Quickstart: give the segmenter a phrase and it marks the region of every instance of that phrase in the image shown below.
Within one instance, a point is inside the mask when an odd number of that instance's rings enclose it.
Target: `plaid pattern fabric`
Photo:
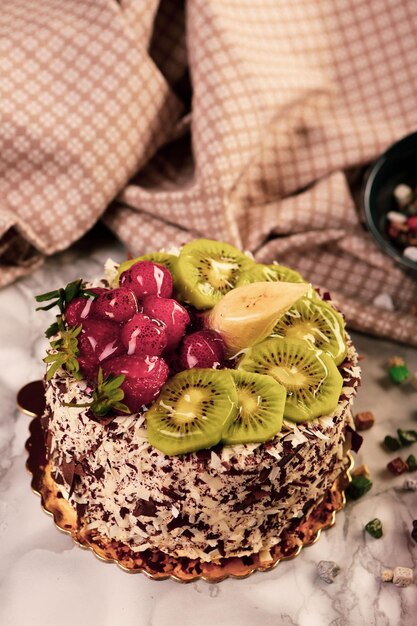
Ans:
[[[376,157],[392,142],[417,128],[417,45],[415,35],[417,3],[412,0],[291,0],[188,0],[151,0],[39,0],[35,12],[30,0],[6,0],[0,15],[0,256],[0,279],[3,284],[39,264],[41,256],[64,248],[83,234],[100,216],[134,254],[182,243],[196,236],[218,238],[253,251],[259,261],[278,260],[301,271],[312,283],[329,289],[341,305],[352,327],[417,345],[417,318],[411,314],[417,299],[417,284],[381,253],[364,230],[346,176]],[[372,304],[380,293],[390,294],[396,309],[391,313]]]

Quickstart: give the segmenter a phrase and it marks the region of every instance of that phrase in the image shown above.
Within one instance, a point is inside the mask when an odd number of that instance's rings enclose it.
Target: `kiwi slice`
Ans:
[[[333,413],[338,403],[342,388],[343,380],[332,357],[318,350],[302,339],[284,338],[271,338],[260,343],[252,348],[244,355],[239,364],[239,369],[269,375],[286,387],[287,397],[284,412],[284,416],[293,421],[302,422]]]
[[[129,259],[121,263],[119,266],[116,279],[116,284],[119,285],[119,279],[122,273],[126,271],[135,264],[141,261],[150,261],[162,265],[168,269],[172,274],[174,270],[174,266],[176,262],[177,257],[171,254],[163,252],[152,252],[133,259]]]
[[[222,443],[230,445],[257,442],[261,443],[270,440],[281,430],[286,396],[286,389],[270,376],[244,371],[230,370],[236,386],[238,399],[238,408],[235,418],[227,427],[222,436]]]
[[[250,267],[254,265],[254,261],[233,246],[226,243],[205,239],[199,239],[184,245],[177,260],[173,271],[177,286],[183,299],[199,309],[210,309],[229,291],[235,287],[241,274],[246,272]]]
[[[306,298],[301,298],[279,319],[270,336],[274,336],[303,339],[311,343],[317,348],[329,353],[335,360],[336,366],[343,362],[347,352],[347,346],[345,340],[344,322],[342,316],[331,306],[323,301]]]
[[[179,373],[170,379],[163,387],[158,398],[146,414],[149,441],[156,448],[168,455],[178,455],[212,447],[220,441],[223,433],[234,418],[237,412],[237,392],[232,377],[228,371],[224,370],[200,369],[194,368]]]
[[[277,264],[266,265],[264,264],[254,263],[253,266],[242,272],[239,278],[237,286],[255,282],[285,282],[304,283],[306,282],[299,273],[285,266]]]

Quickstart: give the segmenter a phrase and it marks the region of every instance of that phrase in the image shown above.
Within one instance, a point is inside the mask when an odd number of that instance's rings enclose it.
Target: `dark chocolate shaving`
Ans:
[[[183,500],[185,499],[185,495],[184,494],[180,494],[171,489],[164,487],[162,487],[162,493],[168,497],[169,498],[175,501]]]
[[[173,518],[167,525],[167,529],[170,531],[190,524],[190,522],[188,516],[184,515],[185,516],[180,516],[176,518]]]
[[[64,459],[61,465],[61,469],[63,477],[66,483],[67,483],[71,490],[73,484],[74,476],[75,465],[75,461],[73,457],[70,458],[72,459],[68,462],[67,463]]]
[[[93,472],[96,479],[99,480],[104,477],[105,471],[104,467],[101,466]]]
[[[157,508],[155,502],[151,499],[148,501],[141,499],[139,499],[133,512],[134,517],[145,516],[152,517],[156,517],[157,513]]]
[[[122,506],[120,509],[120,515],[123,520],[128,513],[129,513],[129,509],[126,507]]]
[[[353,429],[352,430],[351,426],[347,426],[346,428],[346,432],[351,434],[351,448],[356,454],[359,450],[363,442],[363,437]]]

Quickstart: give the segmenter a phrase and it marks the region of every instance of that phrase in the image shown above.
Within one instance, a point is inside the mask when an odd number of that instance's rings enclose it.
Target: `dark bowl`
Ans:
[[[417,262],[403,256],[400,249],[389,239],[387,232],[387,212],[392,211],[399,211],[394,196],[394,188],[399,184],[406,184],[415,189],[417,185],[417,132],[413,132],[395,143],[388,149],[381,156],[369,169],[366,176],[362,192],[362,202],[367,226],[380,248],[398,262],[402,267],[412,271],[413,275],[417,277]]]

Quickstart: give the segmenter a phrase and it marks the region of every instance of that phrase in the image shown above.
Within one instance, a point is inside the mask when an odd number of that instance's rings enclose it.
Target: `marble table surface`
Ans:
[[[46,342],[43,333],[49,319],[47,313],[35,312],[33,296],[62,285],[80,276],[91,278],[101,274],[102,264],[108,256],[121,261],[124,257],[123,248],[100,229],[69,250],[50,259],[36,273],[0,291],[0,393],[2,410],[0,416],[0,623],[4,626],[100,625],[199,626],[223,625],[348,626],[411,626],[417,623],[417,584],[402,589],[380,580],[381,567],[402,565],[413,568],[417,578],[417,544],[409,537],[413,519],[417,519],[417,493],[400,491],[404,477],[394,477],[384,468],[397,453],[388,453],[380,446],[383,437],[399,428],[417,428],[417,392],[409,385],[397,387],[388,382],[385,363],[394,353],[404,356],[413,371],[417,371],[417,350],[356,334],[354,340],[360,353],[366,357],[363,362],[363,382],[354,410],[372,410],[376,416],[376,425],[364,434],[364,443],[355,463],[367,462],[375,485],[367,495],[338,514],[336,525],[324,533],[316,544],[304,550],[295,560],[282,563],[273,571],[256,574],[245,580],[227,580],[214,586],[200,581],[183,586],[173,581],[155,582],[140,574],[129,575],[114,565],[100,562],[88,551],[82,550],[54,527],[52,519],[41,511],[39,498],[31,492],[29,476],[25,469],[26,453],[24,445],[28,435],[29,418],[16,409],[15,396],[21,386],[42,376]],[[324,583],[316,576],[316,565],[322,559],[336,561],[342,570],[332,585]],[[379,541],[364,533],[363,526],[375,516],[383,521],[384,535]]]

